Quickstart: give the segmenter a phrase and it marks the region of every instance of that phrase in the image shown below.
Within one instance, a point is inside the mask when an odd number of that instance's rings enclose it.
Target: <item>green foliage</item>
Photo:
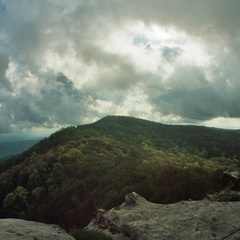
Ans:
[[[47,183],[51,186],[59,186],[61,182],[62,175],[63,169],[63,167],[61,163],[56,162],[56,163],[53,164],[53,167],[49,177],[47,181]]]
[[[145,120],[138,119],[130,117],[126,117],[108,116],[91,125],[102,134],[112,136],[116,139],[126,143],[133,143],[150,142],[150,145],[158,148],[171,149],[186,152],[206,158],[219,157],[225,153],[227,158],[235,158],[240,159],[240,135],[238,131],[230,130],[222,130],[218,129],[194,126],[180,126],[166,125]]]
[[[125,195],[124,192],[126,191],[122,191],[119,193],[116,191],[114,190],[110,190],[112,191],[109,191],[107,195],[103,204],[103,208],[107,210],[108,210],[121,204],[122,203],[123,203]],[[127,192],[129,193],[132,191]]]
[[[36,169],[34,169],[29,176],[27,186],[29,190],[32,190],[40,186],[41,184],[41,179],[39,173]]]
[[[9,193],[6,197],[4,201],[4,205],[3,207],[7,217],[23,217],[25,216],[24,211],[27,209],[28,205],[28,198],[29,192],[24,187],[20,186],[18,186],[15,190],[14,192]]]
[[[77,230],[73,232],[72,235],[76,240],[111,240],[113,239],[109,236],[103,233],[89,230]]]
[[[231,159],[224,157],[226,156],[222,156],[220,157],[216,157],[210,158],[211,161],[216,162],[222,165],[236,167],[240,166],[240,160],[239,160],[235,158]]]

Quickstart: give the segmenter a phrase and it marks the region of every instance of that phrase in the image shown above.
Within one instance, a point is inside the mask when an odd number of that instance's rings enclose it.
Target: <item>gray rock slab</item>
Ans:
[[[68,234],[65,230],[56,225],[45,224],[43,223],[31,221],[27,221],[19,219],[0,219],[0,239],[3,240],[74,240],[74,238]]]
[[[224,240],[240,240],[240,202],[216,202],[204,200],[202,201],[183,201],[173,204],[156,204],[149,202],[134,192],[126,196],[126,200],[121,206],[112,209],[108,211],[100,210],[98,214],[86,228],[89,229],[108,232],[117,240],[191,240],[209,240],[213,239]]]

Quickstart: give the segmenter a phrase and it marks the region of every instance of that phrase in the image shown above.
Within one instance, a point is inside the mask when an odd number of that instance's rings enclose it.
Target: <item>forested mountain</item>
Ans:
[[[17,217],[57,224],[67,229],[85,226],[96,213],[98,208],[110,208],[122,202],[125,194],[132,191],[137,192],[152,202],[165,203],[170,203],[185,199],[202,199],[206,194],[222,189],[221,177],[224,169],[237,167],[240,159],[240,136],[239,131],[222,130],[204,127],[167,125],[129,117],[108,116],[92,124],[63,129],[44,139],[24,153],[5,162],[0,167],[0,217]]]
[[[112,116],[110,117],[106,117],[97,122],[93,127],[95,129],[108,136],[113,136],[119,140],[131,143],[132,141],[139,143],[146,141],[151,142],[151,145],[157,148],[172,149],[188,152],[208,158],[224,156],[228,158],[235,158],[240,159],[240,130],[227,130],[203,127],[195,126],[187,126],[167,125],[144,120],[128,117],[122,117]],[[120,133],[124,131],[124,134]]]

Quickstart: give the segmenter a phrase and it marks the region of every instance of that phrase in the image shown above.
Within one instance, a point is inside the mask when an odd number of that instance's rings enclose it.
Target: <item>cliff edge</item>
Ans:
[[[99,210],[98,214],[87,227],[87,229],[103,231],[111,235],[116,240],[173,240],[208,240],[212,239],[225,240],[240,240],[240,202],[218,202],[205,200],[199,201],[183,201],[173,204],[156,204],[149,202],[139,195],[133,192],[125,196],[125,202],[120,206],[107,211]]]

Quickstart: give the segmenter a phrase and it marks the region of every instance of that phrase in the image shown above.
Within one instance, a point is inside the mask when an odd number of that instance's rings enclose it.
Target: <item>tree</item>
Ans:
[[[24,187],[20,186],[18,186],[15,190],[14,192],[9,193],[6,197],[4,201],[4,210],[6,214],[7,217],[17,217],[24,218],[25,214],[24,212],[27,210],[28,204],[28,198],[29,192]]]
[[[37,187],[39,187],[41,185],[41,181],[40,176],[37,170],[35,168],[29,176],[28,183],[27,182],[28,189],[32,191],[34,189]]]
[[[59,186],[61,182],[62,176],[62,171],[63,167],[61,163],[56,162],[56,163],[53,164],[53,167],[49,177],[47,181],[48,184],[54,186]]]

